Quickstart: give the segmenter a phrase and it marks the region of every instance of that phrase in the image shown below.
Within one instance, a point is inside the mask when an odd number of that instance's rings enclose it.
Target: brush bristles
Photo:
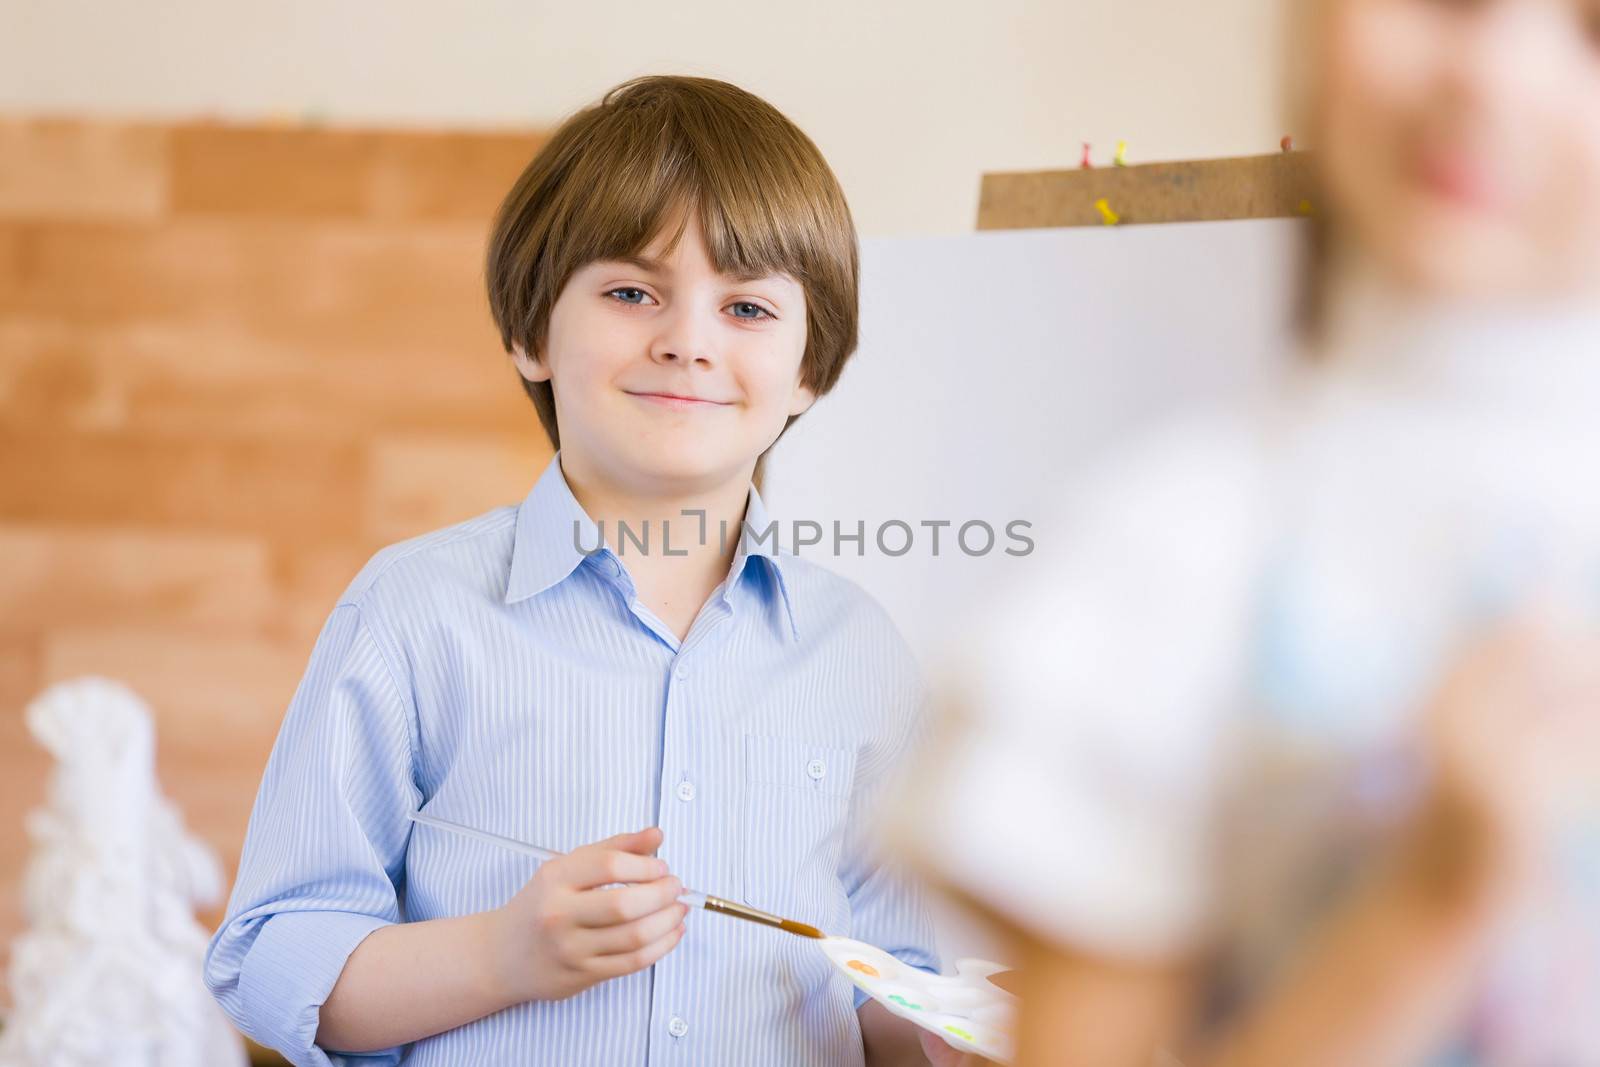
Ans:
[[[797,935],[814,939],[823,939],[825,935],[816,927],[793,920],[783,919],[780,924],[781,928]]]

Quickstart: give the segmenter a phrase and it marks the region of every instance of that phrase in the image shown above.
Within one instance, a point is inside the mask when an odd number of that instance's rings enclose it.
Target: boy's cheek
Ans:
[[[614,354],[617,349],[611,345],[599,344],[570,349],[563,353],[558,363],[552,365],[552,385],[573,411],[589,420],[614,418],[633,402],[617,380],[624,368]]]
[[[799,359],[788,352],[772,353],[768,352],[761,359],[745,362],[748,372],[738,375],[738,385],[747,410],[766,420],[775,418],[781,421],[787,418],[794,401],[801,370]]]

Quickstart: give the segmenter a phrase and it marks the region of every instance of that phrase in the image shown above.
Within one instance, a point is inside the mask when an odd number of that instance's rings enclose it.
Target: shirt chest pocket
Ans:
[[[856,758],[854,748],[815,744],[801,739],[751,734],[744,735],[745,784],[743,817],[744,861],[744,901],[754,907],[805,922],[825,922],[842,906],[843,890],[838,874],[842,847],[847,825]]]

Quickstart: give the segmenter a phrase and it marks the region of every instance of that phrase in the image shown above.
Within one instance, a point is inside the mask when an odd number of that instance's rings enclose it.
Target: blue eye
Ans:
[[[763,307],[750,301],[737,302],[730,306],[734,313],[734,317],[754,321],[764,317],[774,317]]]
[[[621,287],[608,291],[606,295],[626,304],[642,305],[648,299],[648,295],[641,289],[636,287]]]

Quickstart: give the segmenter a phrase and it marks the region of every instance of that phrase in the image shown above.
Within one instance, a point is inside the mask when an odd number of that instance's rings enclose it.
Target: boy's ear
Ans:
[[[519,342],[513,342],[512,355],[513,361],[519,372],[525,379],[531,382],[542,382],[550,380],[551,374],[545,362],[536,355],[530,356]]]
[[[792,395],[788,413],[791,418],[799,416],[809,409],[817,398],[815,392],[806,385],[797,383]]]

